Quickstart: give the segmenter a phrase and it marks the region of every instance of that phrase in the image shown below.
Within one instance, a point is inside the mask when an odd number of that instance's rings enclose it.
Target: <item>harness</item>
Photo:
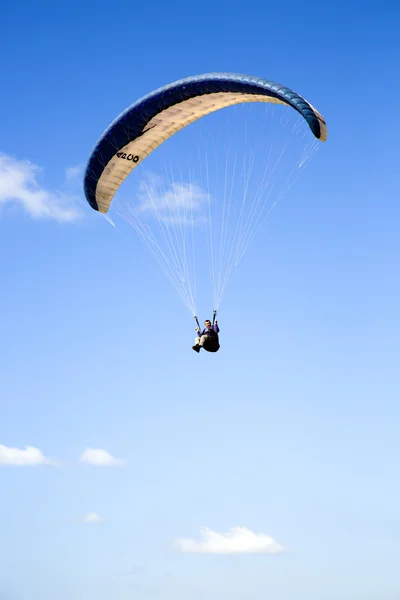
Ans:
[[[199,322],[197,316],[194,316],[195,320],[200,331],[200,335],[203,336],[203,334],[206,338],[205,342],[203,343],[203,347],[206,351],[211,352],[217,352],[220,347],[218,333],[211,329],[203,333],[200,329]],[[214,310],[213,315],[212,327],[214,327],[215,322],[216,318],[217,312],[218,311]]]

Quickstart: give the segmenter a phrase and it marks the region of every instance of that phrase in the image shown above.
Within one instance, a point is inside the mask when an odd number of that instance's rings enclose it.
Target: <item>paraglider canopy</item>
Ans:
[[[87,200],[93,209],[106,213],[116,191],[123,181],[143,159],[168,138],[181,129],[198,119],[210,113],[231,105],[249,102],[266,102],[287,105],[296,110],[306,121],[315,137],[324,142],[327,138],[327,129],[324,119],[312,105],[291,89],[271,81],[246,75],[223,73],[212,73],[184,79],[163,87],[140,99],[114,120],[95,146],[86,169],[84,187]]]
[[[105,215],[112,209],[138,233],[192,315],[196,314],[196,273],[204,288],[207,255],[213,297],[211,306],[218,310],[226,288],[231,281],[244,254],[258,231],[265,213],[269,213],[291,186],[303,166],[308,163],[316,147],[327,139],[327,126],[321,114],[306,100],[292,89],[272,81],[253,76],[229,73],[209,73],[179,80],[156,90],[138,100],[117,117],[103,133],[89,157],[84,178],[84,192],[89,205],[95,210]],[[254,131],[242,136],[232,133],[235,126],[226,128],[228,135],[214,131],[218,143],[223,144],[229,138],[228,148],[217,149],[211,134],[204,135],[204,147],[195,160],[190,150],[201,136],[192,136],[188,153],[169,139],[181,130],[180,140],[185,139],[188,124],[212,122],[211,114],[219,112],[220,117],[230,111],[229,107],[250,107],[264,103],[265,113],[256,119],[236,119],[236,123],[253,125]],[[176,174],[169,183],[157,174],[149,180],[140,165],[147,165],[154,150],[162,153],[164,146],[175,149],[168,158],[176,160]],[[120,202],[120,188],[138,166],[142,177],[132,177],[138,184],[138,190]],[[300,149],[291,166],[284,159],[295,154],[293,148]],[[264,121],[268,122],[264,138],[260,134]],[[294,124],[280,111],[293,115]],[[273,200],[272,207],[265,211],[270,196]],[[216,160],[209,160],[209,154],[215,150]],[[189,164],[185,175],[183,162],[187,159]],[[255,159],[260,160],[260,169],[254,167]]]

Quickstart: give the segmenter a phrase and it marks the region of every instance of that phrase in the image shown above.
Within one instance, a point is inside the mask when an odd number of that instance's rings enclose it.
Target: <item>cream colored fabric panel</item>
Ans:
[[[287,104],[278,99],[263,95],[231,93],[222,93],[218,92],[195,97],[177,104],[159,113],[147,124],[142,135],[122,148],[116,149],[116,153],[106,166],[98,182],[96,190],[96,199],[100,213],[106,213],[118,188],[124,180],[151,152],[172,135],[194,121],[210,113],[232,105],[249,102],[266,102],[280,104]]]

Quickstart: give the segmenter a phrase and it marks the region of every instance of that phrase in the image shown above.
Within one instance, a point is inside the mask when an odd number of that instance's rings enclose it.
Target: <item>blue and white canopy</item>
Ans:
[[[253,76],[225,73],[212,73],[183,79],[161,88],[138,100],[114,120],[97,143],[89,159],[85,174],[84,185],[86,199],[92,208],[106,214],[119,187],[129,174],[157,147],[178,131],[207,114],[232,105],[249,102],[266,102],[286,105],[299,112],[308,124],[315,137],[321,141],[327,140],[327,128],[324,119],[312,105],[294,91],[282,85]]]

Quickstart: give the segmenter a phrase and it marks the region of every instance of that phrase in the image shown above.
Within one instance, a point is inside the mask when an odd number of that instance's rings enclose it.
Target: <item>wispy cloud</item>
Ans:
[[[59,461],[47,458],[39,449],[31,446],[27,446],[23,449],[8,447],[4,445],[0,445],[0,465],[29,466],[49,465],[50,466],[60,466],[61,464]]]
[[[103,522],[103,518],[97,513],[95,512],[91,512],[84,516],[83,521],[83,522],[93,524],[98,524]]]
[[[162,222],[173,225],[183,225],[192,224],[199,221],[203,222],[206,218],[204,208],[208,206],[209,200],[209,194],[196,183],[180,182],[173,182],[166,185],[161,178],[153,174],[148,174],[145,180],[141,182],[138,195],[138,210],[142,213],[154,213],[155,217],[159,217]]]
[[[226,533],[219,533],[207,528],[201,528],[201,539],[197,540],[189,538],[176,540],[175,544],[183,553],[203,553],[226,554],[253,553],[261,553],[276,554],[284,551],[284,548],[280,545],[270,536],[260,533],[255,533],[245,527],[235,527]]]
[[[114,458],[109,452],[103,449],[97,449],[89,448],[84,450],[84,451],[78,459],[80,463],[89,464],[95,466],[121,466],[127,463],[125,460],[119,459]]]
[[[68,167],[65,171],[65,178],[67,182],[70,182],[83,176],[84,169],[84,165],[75,165],[77,166]]]
[[[9,204],[19,204],[32,218],[43,218],[52,219],[62,222],[68,222],[76,220],[81,213],[78,207],[76,197],[62,192],[49,190],[39,184],[38,177],[40,171],[39,167],[28,161],[19,160],[5,154],[0,154],[0,207]]]

